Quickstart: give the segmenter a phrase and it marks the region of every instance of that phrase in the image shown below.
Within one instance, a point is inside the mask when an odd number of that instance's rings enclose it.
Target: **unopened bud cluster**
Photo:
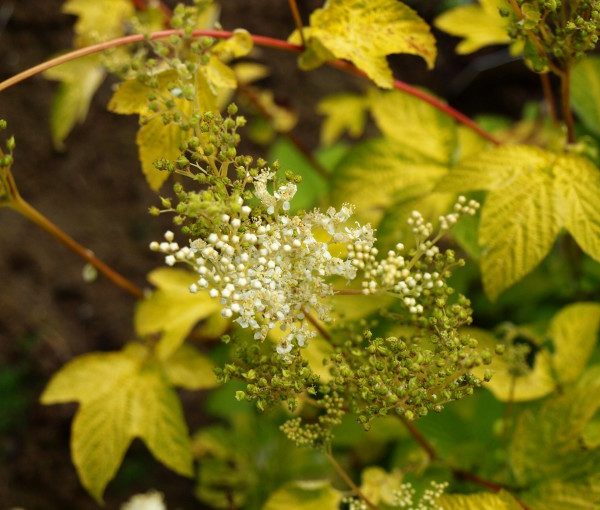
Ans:
[[[549,65],[553,64],[560,69],[567,67],[575,60],[583,57],[585,53],[595,48],[600,31],[600,0],[583,0],[575,2],[568,0],[515,0],[512,7],[508,5],[500,9],[503,15],[510,18],[509,33],[514,40],[522,40],[525,46],[525,58],[532,69],[538,72],[546,71]]]

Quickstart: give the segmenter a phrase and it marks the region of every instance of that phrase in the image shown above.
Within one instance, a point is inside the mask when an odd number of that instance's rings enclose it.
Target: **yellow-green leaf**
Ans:
[[[493,374],[492,380],[484,384],[494,395],[497,399],[505,402],[509,401],[522,402],[538,399],[548,395],[555,390],[556,386],[552,370],[552,359],[547,350],[541,349],[536,355],[531,369],[522,376],[515,377],[511,374],[508,364],[503,356],[493,356],[491,365],[475,368],[474,374],[482,378],[486,370],[491,370]],[[476,328],[468,328],[468,334],[478,340],[480,346],[487,348],[492,352],[497,344],[495,337],[486,331]]]
[[[562,383],[570,382],[576,379],[584,369],[597,343],[600,324],[600,303],[575,303],[564,308],[557,314],[553,318],[550,326],[549,333],[554,345],[553,363],[556,375]]]
[[[575,65],[572,72],[571,95],[571,104],[577,115],[584,125],[597,135],[600,135],[600,58],[596,56],[588,56]]]
[[[541,168],[532,166],[528,172],[518,173],[505,187],[488,193],[481,217],[479,240],[483,248],[481,259],[481,266],[484,289],[493,301],[503,291],[534,269],[548,254],[560,230],[560,224],[555,208],[551,176]]]
[[[77,46],[83,46],[95,42],[102,41],[117,37],[124,33],[124,22],[133,15],[135,11],[133,2],[130,0],[67,0],[63,6],[63,12],[77,16],[78,18],[75,24],[75,31],[77,35]]]
[[[179,400],[175,392],[171,389],[161,366],[149,359],[147,350],[139,344],[131,344],[119,353],[93,353],[77,358],[69,363],[55,375],[42,395],[41,401],[46,404],[76,401],[81,403],[72,425],[71,447],[73,460],[83,485],[98,501],[102,501],[102,495],[107,484],[115,475],[132,440],[137,437],[142,439],[156,458],[178,473],[192,475],[192,457],[188,434]]]
[[[518,417],[509,451],[511,468],[517,483],[524,486],[531,485],[553,479],[574,479],[600,472],[600,461],[599,450],[589,450],[582,448],[582,438],[587,425],[594,416],[600,407],[600,365],[595,365],[584,373],[577,382],[555,398],[546,400],[540,409],[523,411]]]
[[[361,474],[361,491],[369,501],[376,505],[397,507],[398,493],[402,492],[403,473],[397,469],[388,474],[383,468],[376,466],[372,466],[364,469]]]
[[[452,35],[464,38],[456,47],[457,53],[462,54],[472,53],[485,46],[497,44],[505,44],[511,41],[510,37],[507,32],[507,18],[501,17],[499,9],[507,6],[506,0],[479,0],[479,4],[459,6],[449,10],[438,16],[434,22],[436,27]]]
[[[118,379],[126,378],[138,368],[141,357],[139,349],[133,346],[121,352],[95,353],[86,354],[75,358],[64,366],[59,372],[55,374],[45,389],[41,397],[41,402],[45,405],[77,401],[83,404],[87,403],[110,391]]]
[[[585,252],[594,259],[600,262],[600,170],[588,160],[576,155],[568,155],[559,159],[554,168],[555,182],[556,205],[565,227]]]
[[[169,385],[159,366],[148,366],[141,369],[134,380],[134,388],[132,397],[127,410],[131,417],[130,430],[134,437],[138,437],[142,439],[155,458],[174,471],[182,475],[193,476],[192,453],[188,430],[186,425],[180,400],[177,395]]]
[[[98,56],[91,56],[75,60],[50,69],[44,74],[47,78],[62,82],[53,98],[50,116],[50,125],[53,143],[57,149],[64,149],[64,141],[75,125],[84,121],[94,94],[104,79],[105,73]]]
[[[338,510],[339,505],[343,496],[341,492],[333,488],[328,480],[321,481],[301,481],[288,483],[271,495],[262,510]]]
[[[187,270],[177,269],[161,268],[150,273],[148,278],[157,288],[151,296],[139,303],[135,316],[135,322],[136,332],[140,335],[146,335],[156,333],[163,333],[157,348],[157,355],[162,359],[167,359],[180,347],[196,323],[208,317],[220,309],[219,301],[212,299],[205,291],[193,294],[189,291],[190,284],[197,282],[197,276]]]
[[[589,477],[572,481],[552,480],[540,484],[531,490],[522,495],[522,499],[532,510],[597,510],[600,506],[600,474],[595,474]]]
[[[349,151],[334,170],[331,186],[331,200],[335,205],[350,202],[357,206],[357,215],[362,221],[377,224],[383,216],[387,208],[393,204],[399,191],[408,187],[424,185],[437,182],[446,172],[447,168],[442,161],[426,158],[416,149],[410,149],[391,140],[380,138],[357,145]]]
[[[71,435],[71,449],[73,461],[82,484],[100,503],[106,486],[115,475],[133,438],[130,428],[130,407],[134,397],[135,388],[133,386],[134,378],[126,378],[116,379],[118,386],[113,384],[114,390],[84,404],[80,408],[73,421]]]
[[[212,361],[195,348],[189,345],[183,344],[175,353],[165,360],[164,367],[166,375],[172,385],[184,388],[190,390],[210,389],[218,385],[216,377],[214,373],[214,365]]]
[[[386,92],[374,90],[369,95],[371,112],[378,127],[384,135],[392,140],[397,144],[417,152],[421,155],[423,160],[437,161],[446,167],[451,164],[457,144],[457,136],[456,125],[452,119],[430,105],[414,97],[400,91],[394,91]]]
[[[356,138],[362,135],[366,120],[366,111],[368,107],[368,103],[365,97],[361,95],[345,93],[328,96],[317,105],[317,112],[326,117],[322,124],[321,133],[321,141],[322,145],[326,146],[333,145],[346,131],[351,137]]]
[[[557,159],[557,155],[533,146],[517,145],[504,145],[474,155],[459,164],[441,180],[436,189],[440,191],[452,192],[456,193],[479,190],[496,190],[510,185],[517,176],[547,169],[548,171]]]
[[[242,57],[247,55],[252,51],[254,43],[250,34],[247,30],[241,29],[236,29],[231,37],[218,43],[212,47],[211,52],[222,60],[229,61],[233,59]]]
[[[439,499],[437,503],[440,509],[447,510],[522,510],[521,506],[507,491],[501,491],[495,494],[489,493],[483,493],[467,495],[442,495]]]
[[[329,368],[322,362],[326,359],[331,357],[333,353],[333,348],[331,344],[321,337],[317,337],[310,340],[306,346],[300,350],[301,355],[308,363],[311,370],[317,375],[318,375],[323,383],[328,383],[332,378]]]
[[[310,15],[310,26],[304,29],[308,47],[314,51],[309,52],[309,58],[317,57],[316,61],[309,62],[301,57],[299,64],[313,66],[329,53],[334,57],[351,61],[362,70],[380,87],[391,88],[393,83],[393,76],[386,59],[387,54],[404,53],[421,56],[432,69],[437,54],[434,38],[427,23],[411,8],[396,0],[372,0],[368,1],[344,0],[329,0],[324,7],[316,10]]]

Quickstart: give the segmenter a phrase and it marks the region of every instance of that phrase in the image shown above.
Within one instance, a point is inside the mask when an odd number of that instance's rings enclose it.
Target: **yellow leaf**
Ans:
[[[230,67],[223,63],[220,59],[213,55],[210,58],[205,70],[206,77],[215,95],[219,93],[223,89],[235,89],[237,86],[237,81],[235,73]]]
[[[150,297],[139,303],[135,316],[135,326],[137,334],[142,335],[157,333],[162,333],[161,339],[157,346],[157,355],[162,359],[166,359],[173,355],[181,345],[196,323],[220,310],[220,306],[217,300],[211,299],[205,291],[193,294],[189,291],[190,284],[197,282],[197,276],[187,270],[162,268],[151,272],[148,278],[157,288]]]
[[[232,67],[236,75],[237,81],[244,84],[248,84],[262,79],[270,75],[269,70],[267,66],[253,62],[237,62]]]
[[[331,200],[336,205],[349,202],[357,206],[356,214],[361,221],[377,225],[388,207],[394,203],[396,195],[400,190],[413,186],[419,186],[436,182],[447,172],[447,166],[443,162],[425,158],[418,150],[399,145],[395,141],[386,139],[375,139],[355,146],[347,153],[334,170],[331,186]]]
[[[575,303],[564,308],[553,317],[548,334],[552,339],[554,345],[553,364],[556,375],[563,383],[570,382],[576,379],[584,369],[592,354],[597,343],[598,333],[600,326],[600,303]]]
[[[94,94],[104,79],[105,73],[98,56],[91,56],[72,61],[46,71],[44,77],[61,82],[58,90],[53,98],[50,116],[50,125],[54,146],[58,149],[64,149],[64,141],[75,125],[84,121]]]
[[[559,219],[555,209],[551,176],[543,168],[533,167],[527,172],[518,174],[503,188],[489,192],[482,213],[479,234],[479,241],[483,248],[481,259],[481,266],[484,289],[489,297],[494,301],[501,293],[535,268],[548,254],[560,230]]]
[[[329,368],[322,363],[326,358],[330,358],[333,353],[333,346],[324,339],[320,337],[317,337],[310,340],[306,346],[300,350],[301,355],[308,363],[311,370],[320,378],[323,383],[328,383],[332,378]]]
[[[495,494],[489,493],[484,493],[465,495],[442,495],[437,502],[439,508],[445,510],[522,510],[521,505],[507,492],[501,491]]]
[[[321,129],[321,144],[327,146],[334,144],[346,131],[351,137],[356,138],[362,135],[366,120],[366,110],[368,107],[368,102],[363,96],[355,94],[343,93],[329,96],[320,102],[317,107],[318,113],[326,116]]]
[[[178,473],[192,475],[192,457],[188,434],[179,400],[174,391],[170,388],[161,366],[149,360],[147,350],[139,344],[131,344],[119,353],[91,353],[71,361],[55,375],[42,395],[41,401],[46,404],[76,401],[81,404],[72,424],[71,448],[73,460],[83,485],[98,501],[102,501],[102,495],[107,484],[115,475],[132,440],[137,437],[142,439],[156,458]]]
[[[127,19],[133,16],[135,11],[133,3],[129,0],[67,0],[63,6],[63,12],[70,14],[76,15],[78,18],[75,24],[75,31],[77,35],[77,46],[83,46],[117,37],[124,33],[124,25]]]
[[[558,160],[554,168],[556,206],[564,225],[580,246],[587,254],[600,262],[600,170],[588,160],[576,155],[566,155]]]
[[[388,506],[395,507],[398,500],[398,494],[402,492],[403,473],[398,468],[390,473],[386,472],[383,468],[376,466],[364,468],[361,474],[361,491],[367,499],[376,505]]]
[[[484,367],[479,367],[472,371],[476,376],[483,378],[485,370],[493,371],[493,378],[484,385],[494,394],[497,399],[505,402],[509,401],[522,402],[538,399],[548,395],[554,391],[556,386],[552,371],[552,362],[550,354],[547,350],[541,349],[536,355],[532,369],[522,376],[515,377],[510,373],[508,364],[503,356],[493,356],[491,365]],[[486,331],[475,328],[468,328],[468,334],[476,339],[481,347],[488,348],[492,353],[497,343],[495,337]]]
[[[549,169],[556,160],[557,155],[536,147],[521,145],[504,145],[486,151],[482,153],[477,153],[472,157],[467,159],[450,171],[437,185],[436,190],[456,193],[479,190],[497,190],[510,185],[518,176],[537,170]]]
[[[291,482],[286,484],[271,495],[264,506],[262,510],[338,510],[338,508],[343,496],[341,492],[333,488],[328,480],[321,481],[305,481]]]
[[[129,404],[128,411],[131,417],[130,430],[133,435],[142,439],[155,458],[174,471],[182,475],[193,476],[192,453],[188,431],[183,414],[181,403],[176,393],[171,389],[162,372],[158,366],[145,366],[139,372],[133,382],[134,386],[133,396]]]
[[[421,19],[415,11],[397,0],[372,0],[368,1],[344,0],[329,0],[324,7],[316,10],[310,15],[310,26],[304,29],[308,47],[314,51],[308,53],[309,58],[317,58],[311,62],[301,56],[300,65],[307,64],[312,67],[328,57],[328,52],[336,58],[350,61],[363,71],[380,87],[391,88],[393,83],[393,76],[386,59],[387,54],[406,53],[421,56],[432,69],[437,54],[434,38],[427,23]]]
[[[233,36],[225,40],[219,42],[211,48],[211,52],[222,60],[227,62],[233,59],[242,57],[247,55],[252,51],[254,43],[250,34],[247,30],[241,29],[237,29],[233,32]]]
[[[214,365],[211,360],[206,357],[195,348],[189,345],[184,344],[172,355],[164,361],[164,367],[166,375],[172,385],[184,388],[190,390],[197,390],[213,388],[218,385],[216,377],[214,373]]]
[[[182,140],[182,132],[179,126],[173,123],[164,125],[160,117],[155,117],[139,128],[136,138],[142,170],[151,189],[158,191],[170,174],[166,171],[158,170],[154,165],[155,161],[164,158],[171,160],[176,160],[180,153],[179,146]]]
[[[378,127],[385,136],[393,140],[397,144],[417,152],[423,160],[436,161],[447,167],[452,163],[457,143],[457,135],[455,122],[449,117],[430,105],[414,97],[400,91],[385,92],[374,90],[369,94],[370,105],[372,114]]]
[[[115,475],[133,438],[130,428],[130,408],[135,389],[133,385],[134,379],[123,378],[118,381],[118,386],[114,385],[114,390],[81,406],[72,423],[71,440],[71,449],[73,461],[82,484],[95,499],[102,503],[102,497],[107,484]]]
[[[511,40],[507,32],[508,20],[500,15],[499,8],[508,6],[505,0],[480,0],[478,5],[470,5],[460,6],[443,13],[434,22],[436,27],[452,35],[464,38],[456,48],[457,53],[462,54],[472,53],[485,46],[497,44],[508,44]]]

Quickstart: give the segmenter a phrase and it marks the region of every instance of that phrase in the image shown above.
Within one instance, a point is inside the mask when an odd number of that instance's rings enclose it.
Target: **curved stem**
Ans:
[[[353,492],[356,496],[363,500],[368,507],[372,509],[377,509],[376,505],[371,502],[354,482],[347,472],[344,469],[337,461],[330,451],[326,451],[325,454],[329,462],[343,481],[344,481]]]
[[[0,92],[16,84],[51,68],[82,57],[117,47],[141,42],[147,39],[152,40],[164,39],[172,35],[182,34],[180,30],[171,29],[154,32],[148,35],[138,34],[121,37],[72,51],[28,69],[0,83]],[[393,85],[395,89],[400,90],[421,100],[453,118],[458,122],[471,129],[487,140],[495,144],[502,143],[496,137],[479,126],[471,119],[434,96],[399,80],[395,80]],[[250,35],[256,45],[296,53],[303,51],[303,47],[282,40],[260,35]],[[211,37],[221,39],[228,39],[234,34],[230,31],[212,30],[196,30],[191,34],[195,37]],[[365,74],[353,65],[347,62],[339,60],[327,62],[330,66],[364,78]]]
[[[95,256],[92,251],[86,248],[77,242],[22,198],[19,196],[10,203],[10,207],[50,234],[72,251],[81,257],[103,274],[113,283],[126,291],[138,300],[143,298],[143,290],[126,278],[111,268],[106,264]]]

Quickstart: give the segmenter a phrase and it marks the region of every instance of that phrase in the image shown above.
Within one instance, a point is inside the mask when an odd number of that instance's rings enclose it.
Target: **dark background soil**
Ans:
[[[100,276],[92,285],[82,281],[83,262],[44,232],[10,210],[0,208],[0,510],[18,505],[31,510],[85,509],[98,507],[80,486],[69,457],[69,426],[75,406],[41,406],[36,400],[52,373],[75,355],[95,350],[119,349],[132,335],[132,298]],[[145,212],[156,201],[139,170],[134,141],[137,128],[137,118],[114,115],[104,109],[111,92],[111,80],[106,82],[94,99],[87,120],[69,136],[66,152],[58,153],[52,148],[47,119],[55,84],[38,76],[0,94],[0,117],[5,118],[17,139],[14,172],[21,193],[28,201],[111,266],[143,286],[146,273],[161,263],[147,248],[149,242],[159,237],[164,227]],[[496,112],[517,117],[525,101],[537,97],[538,83],[519,62],[512,62],[504,50],[492,50],[471,58],[457,57],[452,53],[453,41],[438,33],[441,54],[436,71],[428,73],[421,62],[409,57],[392,59],[397,77],[428,87],[469,114]],[[60,13],[61,0],[0,0],[0,79],[5,79],[62,51],[71,45],[73,18]],[[317,146],[319,121],[313,110],[316,102],[330,91],[359,90],[365,83],[327,68],[306,74],[296,69],[294,56],[259,49],[258,58],[271,66],[272,75],[266,84],[275,90],[278,101],[299,111],[300,120],[296,133],[310,147]],[[160,467],[137,443],[117,478],[107,491],[107,508],[116,508],[129,494],[157,486],[165,493],[170,508],[202,508],[190,495],[194,484]],[[253,32],[285,39],[293,27],[286,0],[223,0],[222,24],[227,29],[242,26]],[[198,394],[183,395],[191,431],[203,420]],[[417,2],[419,11],[431,20],[440,3],[434,0]],[[314,0],[301,2],[306,20],[308,11],[322,3]]]

